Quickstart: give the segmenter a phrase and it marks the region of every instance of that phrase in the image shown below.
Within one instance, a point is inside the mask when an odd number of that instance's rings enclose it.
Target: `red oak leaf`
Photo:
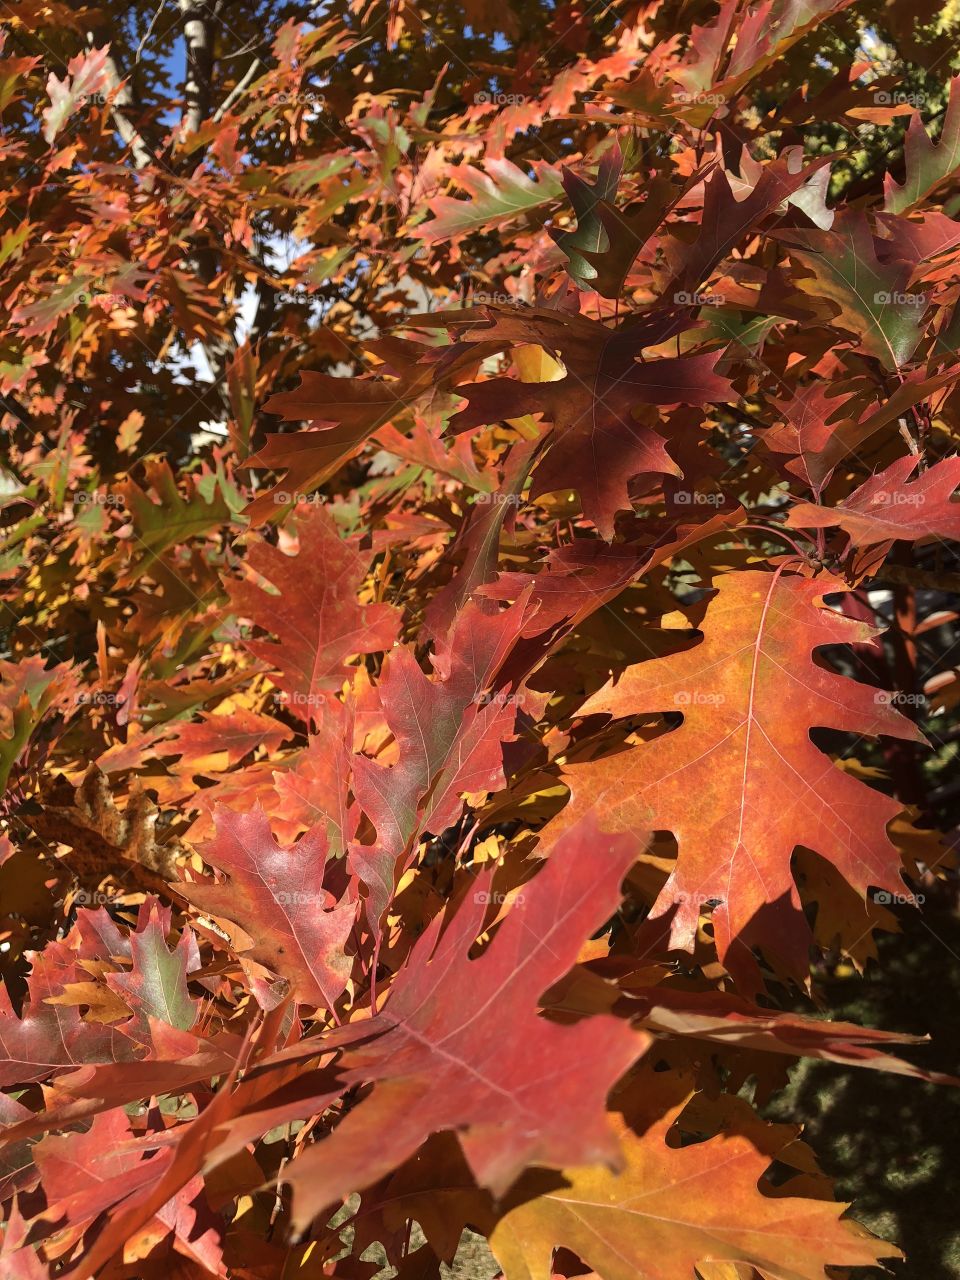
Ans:
[[[818,646],[864,641],[873,629],[824,606],[824,594],[849,590],[841,580],[751,571],[725,574],[703,622],[704,640],[671,656],[630,667],[622,677],[587,700],[582,713],[606,712],[616,716],[673,711],[684,715],[681,727],[618,755],[566,770],[574,805],[569,821],[583,810],[605,805],[604,824],[616,831],[639,825],[673,831],[679,846],[677,864],[653,907],[650,918],[668,917],[670,946],[691,949],[702,910],[709,903],[720,958],[748,989],[758,982],[750,947],[757,946],[802,982],[807,976],[810,935],[791,870],[792,852],[801,845],[827,857],[863,896],[870,886],[901,892],[900,857],[885,828],[903,806],[836,768],[809,739],[812,726],[923,741],[918,729],[891,706],[888,694],[834,673],[813,659]]]
[[[65,982],[84,980],[88,975],[80,969],[65,972],[51,955],[41,951],[35,955],[29,983],[29,996],[21,1017],[17,1017],[6,990],[0,991],[0,1087],[42,1080],[59,1071],[93,1063],[131,1062],[144,1053],[144,1047],[121,1030],[101,1023],[84,1021],[77,1006],[44,1003],[48,997],[61,995]]]
[[[617,1009],[636,1008],[636,1024],[655,1033],[706,1040],[718,1046],[798,1057],[804,1056],[945,1083],[958,1083],[954,1077],[927,1071],[890,1052],[897,1047],[912,1047],[929,1043],[926,1037],[881,1030],[845,1022],[770,1012],[728,992],[680,990],[665,985],[633,992]]]
[[[397,610],[386,604],[360,605],[356,598],[367,567],[363,559],[339,534],[331,517],[318,505],[295,517],[300,549],[294,557],[261,540],[253,541],[247,549],[247,562],[273,589],[273,594],[250,580],[230,581],[227,586],[234,609],[279,638],[275,641],[251,639],[244,642],[250,651],[278,672],[276,682],[285,693],[291,711],[308,722],[323,690],[337,689],[348,672],[347,660],[350,656],[390,649],[395,639],[398,622]]]
[[[157,756],[180,755],[180,759],[174,767],[176,772],[189,772],[189,776],[218,774],[239,763],[246,756],[261,746],[271,755],[294,735],[290,729],[272,717],[241,708],[226,714],[204,714],[200,720],[174,723],[170,734],[154,750]]]
[[[318,826],[307,832],[291,849],[279,847],[264,811],[258,806],[245,815],[220,806],[216,813],[217,836],[200,850],[206,861],[229,876],[228,883],[189,883],[181,886],[181,892],[202,909],[239,925],[252,941],[250,948],[238,943],[239,949],[286,978],[297,999],[329,1010],[345,989],[352,964],[344,949],[356,917],[356,902],[346,900],[336,903],[325,883],[328,845],[324,830]]]
[[[520,634],[529,612],[524,599],[503,611],[486,613],[472,601],[463,608],[434,658],[435,678],[425,675],[410,649],[395,650],[387,658],[378,690],[385,717],[399,747],[399,761],[387,767],[360,755],[354,758],[354,789],[359,802],[374,824],[383,847],[395,860],[424,830],[439,834],[459,818],[462,793],[495,789],[504,784],[502,745],[512,739],[518,700],[506,692],[488,692],[497,673]]]
[[[468,955],[488,913],[489,881],[483,878],[450,921],[438,917],[418,941],[393,985],[385,1009],[372,1019],[296,1047],[297,1056],[343,1046],[339,1069],[345,1084],[374,1084],[331,1135],[304,1151],[284,1173],[295,1189],[295,1219],[303,1226],[339,1197],[377,1180],[412,1154],[433,1131],[455,1130],[477,1179],[502,1194],[526,1165],[617,1161],[617,1150],[605,1128],[604,1101],[611,1086],[648,1043],[614,1017],[591,1017],[571,1027],[537,1016],[537,999],[575,964],[581,944],[610,918],[620,902],[620,883],[639,851],[635,839],[603,836],[587,821],[558,845],[542,871],[524,887],[484,953],[474,961]]]
[[[714,371],[722,353],[717,350],[685,356],[643,360],[642,353],[693,323],[677,319],[675,310],[649,317],[637,325],[613,329],[585,317],[543,310],[522,311],[488,308],[461,314],[456,327],[469,329],[465,339],[499,349],[517,344],[537,344],[563,362],[567,375],[552,382],[523,382],[505,377],[456,387],[469,403],[452,420],[451,429],[457,431],[542,412],[555,426],[548,451],[535,472],[532,496],[569,488],[577,490],[584,511],[607,539],[612,535],[615,514],[630,507],[628,482],[641,474],[680,475],[678,466],[667,454],[663,437],[633,417],[636,405],[700,404],[730,399],[731,383]],[[442,319],[453,325],[449,312]]]
[[[255,499],[245,511],[256,523],[262,523],[288,504],[303,500],[377,431],[408,410],[420,397],[434,389],[434,366],[418,362],[425,353],[421,346],[392,336],[368,345],[369,352],[385,361],[377,370],[392,377],[349,378],[308,371],[302,373],[298,389],[273,395],[264,407],[288,420],[309,421],[315,429],[285,434],[268,434],[266,446],[244,465],[286,470],[285,480]],[[473,354],[465,351],[464,359],[471,362]]]
[[[773,452],[795,456],[786,466],[786,471],[806,481],[817,495],[821,493],[841,461],[859,448],[885,426],[894,422],[910,408],[933,393],[954,383],[960,371],[956,365],[930,375],[922,368],[910,372],[889,396],[877,402],[874,385],[859,378],[850,383],[814,382],[797,388],[790,399],[772,402],[783,415],[783,422],[764,434],[764,443]]]
[[[909,478],[917,468],[919,458],[907,455],[873,476],[844,500],[832,508],[801,502],[791,508],[786,523],[791,527],[805,529],[839,527],[849,535],[851,546],[869,547],[891,540],[915,541],[925,537],[939,537],[960,540],[960,504],[950,501],[960,482],[960,457],[947,458],[928,469],[911,482]]]

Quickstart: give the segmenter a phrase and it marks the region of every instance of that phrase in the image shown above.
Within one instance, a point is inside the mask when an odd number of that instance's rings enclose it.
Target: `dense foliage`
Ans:
[[[3,651],[0,660],[0,1180],[2,1276],[288,1280],[292,1277],[440,1276],[467,1228],[485,1238],[506,1280],[597,1275],[603,1280],[807,1280],[901,1256],[847,1213],[794,1124],[768,1117],[800,1058],[902,1076],[905,1091],[960,1084],[921,1036],[824,1016],[823,993],[837,974],[874,971],[878,936],[917,914],[937,942],[933,903],[956,907],[956,616],[960,410],[960,93],[952,7],[823,0],[659,0],[602,7],[534,0],[309,5],[140,0],[120,7],[25,0],[0,8],[0,362]]]

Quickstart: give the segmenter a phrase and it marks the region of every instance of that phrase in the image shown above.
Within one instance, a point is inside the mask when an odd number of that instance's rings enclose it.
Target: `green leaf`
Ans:
[[[915,111],[910,121],[904,142],[905,178],[903,184],[898,184],[888,172],[884,181],[885,211],[897,214],[906,212],[927,197],[939,183],[960,169],[960,75],[950,81],[949,101],[939,140],[935,144],[928,135],[919,111]]]
[[[0,660],[0,791],[5,787],[11,770],[26,746],[34,730],[47,711],[57,703],[63,704],[76,687],[67,662],[47,670],[42,656],[34,655],[17,664]]]
[[[173,472],[166,461],[150,460],[145,464],[149,482],[160,500],[157,504],[132,480],[123,481],[115,487],[115,492],[122,497],[134,533],[134,548],[148,552],[139,560],[135,557],[130,571],[136,578],[148,571],[158,557],[175,545],[223,524],[229,524],[232,518],[230,507],[220,492],[216,490],[207,501],[195,481],[193,498],[185,498],[178,489]]]
[[[911,358],[922,336],[922,318],[927,306],[924,295],[909,291],[911,265],[902,261],[880,262],[871,228],[863,211],[846,209],[837,217],[831,230],[779,232],[776,237],[790,245],[792,255],[814,275],[797,282],[803,293],[828,300],[840,309],[832,323],[857,335],[865,352],[877,358],[889,370],[898,369]]]
[[[611,236],[599,206],[608,206],[615,199],[623,166],[623,155],[616,141],[601,159],[595,181],[592,185],[568,168],[564,170],[563,185],[573,205],[578,220],[574,231],[552,231],[551,235],[568,259],[568,273],[581,288],[590,288],[598,273],[588,255],[605,253],[611,246]]]
[[[563,194],[563,186],[555,171],[548,167],[537,167],[536,178],[528,176],[512,162],[504,158],[485,160],[486,173],[469,165],[461,165],[451,172],[456,184],[468,193],[469,198],[463,201],[445,195],[431,200],[428,205],[434,216],[432,220],[417,228],[414,233],[418,238],[434,244],[473,232],[498,226],[522,214],[549,203]]]
[[[190,964],[191,935],[185,931],[172,951],[168,949],[160,910],[154,901],[147,918],[130,937],[132,968],[129,973],[107,975],[108,986],[126,1000],[137,1018],[148,1028],[148,1018],[153,1018],[184,1031],[190,1030],[196,1022],[198,1003],[188,992],[186,979]],[[197,967],[200,957],[196,955],[193,967]]]

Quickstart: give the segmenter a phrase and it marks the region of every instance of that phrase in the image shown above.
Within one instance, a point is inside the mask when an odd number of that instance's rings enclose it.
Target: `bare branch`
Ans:
[[[152,35],[156,24],[167,0],[161,0],[147,30],[140,42],[137,48],[134,61],[139,63],[144,47]]]
[[[258,69],[264,65],[258,56],[256,57],[242,78],[230,92],[224,101],[214,114],[213,120],[218,123],[232,108],[235,104],[244,94],[256,77]]]

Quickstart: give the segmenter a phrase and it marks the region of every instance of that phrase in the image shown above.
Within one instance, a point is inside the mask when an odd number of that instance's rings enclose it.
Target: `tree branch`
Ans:
[[[181,128],[181,137],[185,138],[197,132],[210,113],[213,60],[213,36],[211,26],[211,16],[202,0],[177,0],[183,20],[183,30],[187,48],[187,70],[185,86],[186,105]]]
[[[135,105],[129,84],[122,80],[115,60],[109,52],[104,63],[104,67],[110,91],[114,94],[111,107],[111,117],[124,144],[130,148],[137,170],[146,168],[152,163],[159,163],[156,155],[143,136],[127,114],[127,110]],[[95,47],[94,32],[87,32],[87,42],[90,47]]]
[[[214,122],[219,122],[232,108],[235,104],[244,94],[254,80],[258,69],[264,65],[259,57],[255,57],[249,68],[241,79],[230,92],[224,101],[214,114],[213,118]]]

